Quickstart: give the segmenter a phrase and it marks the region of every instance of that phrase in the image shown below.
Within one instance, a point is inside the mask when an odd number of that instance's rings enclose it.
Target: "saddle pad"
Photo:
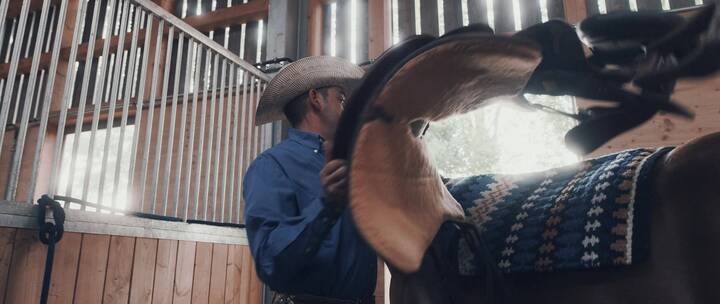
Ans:
[[[624,265],[631,265],[646,257],[648,247],[646,240],[648,210],[653,201],[649,179],[655,160],[672,148],[629,150],[589,160],[573,165],[531,174],[515,175],[482,175],[449,180],[446,185],[453,196],[462,206],[468,219],[479,229],[483,241],[497,261],[497,265],[502,272],[509,273],[539,271],[572,270]],[[464,240],[460,239],[457,248],[459,273],[465,275],[479,275],[481,265]]]

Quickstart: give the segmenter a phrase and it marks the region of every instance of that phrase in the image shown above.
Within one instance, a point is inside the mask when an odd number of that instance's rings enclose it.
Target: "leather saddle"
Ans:
[[[581,123],[567,134],[566,142],[585,154],[613,137],[638,125],[660,110],[692,118],[691,112],[670,99],[675,80],[686,77],[703,77],[715,72],[720,66],[717,49],[718,10],[710,4],[686,21],[667,15],[620,15],[593,17],[580,24],[578,32],[570,25],[557,21],[551,21],[528,28],[510,37],[496,36],[487,25],[476,24],[450,32],[441,37],[415,36],[386,51],[369,69],[360,85],[352,94],[338,125],[331,158],[348,160],[350,169],[350,206],[357,229],[379,255],[401,272],[415,272],[420,266],[424,255],[441,225],[447,221],[464,222],[464,211],[446,188],[426,152],[422,142],[416,135],[425,124],[479,108],[489,100],[500,97],[521,98],[523,93],[575,96],[612,102],[614,107],[591,108],[572,115]],[[606,25],[629,21],[641,24],[660,24],[651,32],[627,33]],[[588,58],[583,50],[583,41],[596,53]],[[631,82],[641,88],[639,92],[629,91],[624,87]],[[644,52],[632,51],[638,45],[644,46]],[[686,41],[693,41],[694,47],[687,50]]]

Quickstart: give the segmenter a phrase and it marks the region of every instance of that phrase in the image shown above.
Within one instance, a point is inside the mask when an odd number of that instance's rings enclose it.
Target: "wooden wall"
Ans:
[[[256,274],[248,246],[185,241],[151,239],[67,232],[57,246],[48,303],[262,303],[262,286]],[[27,229],[0,228],[0,303],[39,303],[47,247],[38,240],[36,231]]]

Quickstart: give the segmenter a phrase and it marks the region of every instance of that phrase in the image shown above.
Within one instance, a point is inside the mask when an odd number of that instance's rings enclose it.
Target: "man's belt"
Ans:
[[[374,298],[370,296],[360,299],[340,299],[316,296],[308,295],[292,295],[276,294],[274,297],[273,304],[374,304]]]

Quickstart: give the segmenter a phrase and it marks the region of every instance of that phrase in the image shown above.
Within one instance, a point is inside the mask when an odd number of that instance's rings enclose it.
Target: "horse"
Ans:
[[[389,265],[392,275],[390,293],[391,303],[476,303],[483,300],[488,302],[636,303],[719,303],[720,295],[711,280],[720,275],[720,261],[712,258],[720,256],[720,224],[713,219],[720,212],[720,188],[715,183],[720,177],[720,133],[703,136],[669,151],[645,153],[657,157],[643,169],[647,177],[643,185],[652,198],[647,209],[647,258],[643,261],[607,268],[501,273],[486,247],[476,224],[466,218],[468,210],[461,206],[426,155],[419,135],[429,122],[476,109],[501,96],[510,96],[515,102],[528,104],[521,96],[524,92],[579,96],[611,100],[621,104],[615,108],[592,109],[578,114],[564,113],[580,120],[580,125],[568,134],[567,141],[585,154],[611,138],[640,124],[661,110],[692,118],[692,114],[670,98],[676,79],[686,77],[705,77],[717,71],[719,59],[707,55],[717,51],[715,36],[699,38],[709,24],[717,24],[716,7],[709,6],[690,21],[641,42],[655,52],[641,54],[641,61],[611,52],[593,59],[593,66],[581,66],[563,61],[564,55],[558,47],[568,36],[567,26],[552,22],[513,37],[493,37],[486,26],[464,28],[440,38],[418,36],[388,51],[375,63],[351,97],[337,129],[331,157],[345,159],[350,163],[350,207],[359,232]],[[457,261],[459,253],[446,251],[461,239],[468,243],[477,258],[479,273],[471,275],[460,273],[448,260]],[[597,64],[612,64],[618,61],[632,62],[627,72],[597,69]],[[639,93],[626,91],[623,86],[631,81],[643,90]],[[695,49],[689,50],[672,46],[684,46],[689,32]],[[570,85],[562,82],[574,76],[583,77]],[[449,230],[454,237],[449,238],[443,232]],[[589,62],[580,57],[580,64]]]

